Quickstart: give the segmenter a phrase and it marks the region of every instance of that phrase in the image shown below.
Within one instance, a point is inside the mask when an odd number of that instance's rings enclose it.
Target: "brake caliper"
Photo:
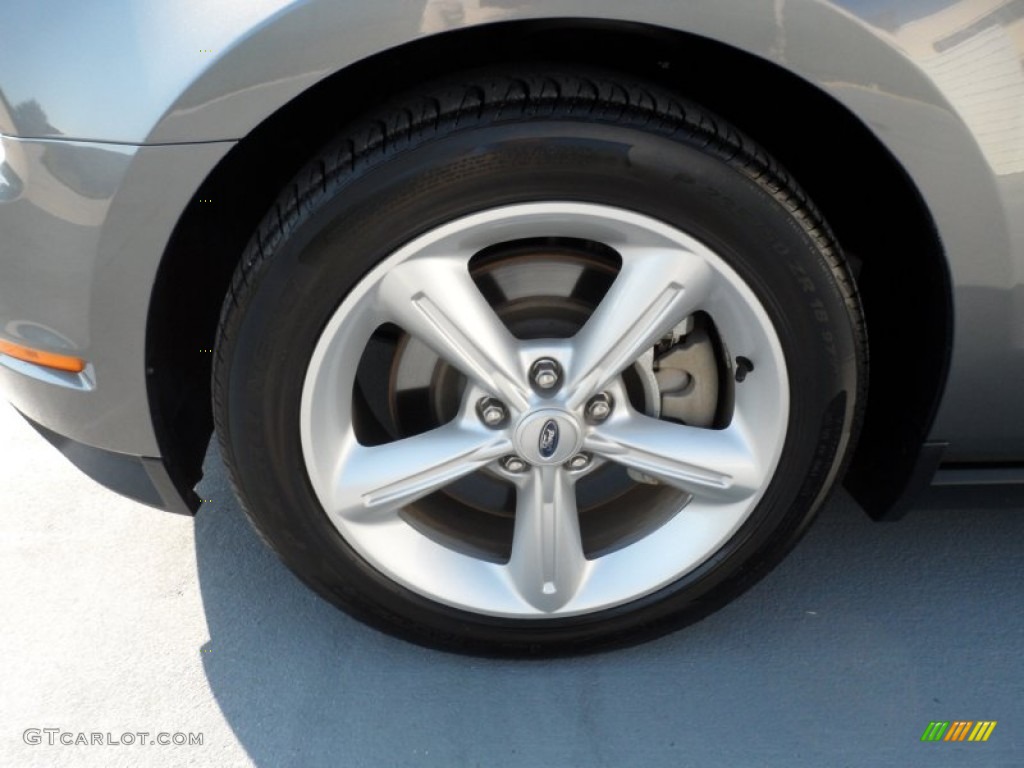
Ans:
[[[663,341],[656,350],[653,363],[653,369],[660,395],[660,418],[678,421],[690,426],[709,427],[714,425],[719,399],[719,367],[714,344],[705,326],[706,322],[699,318],[691,324],[685,333],[671,339],[668,344]]]
[[[689,317],[658,342],[654,347],[639,358],[635,367],[644,385],[646,414],[655,418],[666,419],[697,427],[710,427],[715,425],[722,389],[721,366],[716,345],[709,330],[710,321],[706,316],[700,314]],[[657,479],[635,469],[629,469],[628,473],[635,481],[650,484],[659,484]]]

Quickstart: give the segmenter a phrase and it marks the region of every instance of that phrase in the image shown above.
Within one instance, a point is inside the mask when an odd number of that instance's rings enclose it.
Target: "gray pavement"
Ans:
[[[210,500],[195,520],[157,512],[118,497],[82,476],[5,405],[0,408],[0,766],[458,766],[1018,766],[1024,764],[1024,510],[915,510],[899,525],[875,525],[841,492],[787,562],[737,602],[686,631],[634,649],[578,659],[524,663],[459,657],[418,648],[365,628],[312,595],[263,547],[244,519],[214,450],[209,453],[200,496]],[[988,743],[921,743],[919,738],[930,720],[998,720]],[[59,744],[94,732],[119,742],[125,733],[149,732],[144,744]],[[203,745],[149,745],[158,734],[202,733]],[[26,744],[24,731],[57,728],[56,743]]]

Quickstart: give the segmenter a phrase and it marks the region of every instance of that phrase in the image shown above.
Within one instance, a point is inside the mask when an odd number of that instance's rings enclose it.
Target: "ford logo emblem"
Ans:
[[[559,439],[559,428],[557,422],[553,419],[549,419],[544,424],[541,429],[538,442],[538,447],[539,455],[545,459],[550,458],[557,450]]]

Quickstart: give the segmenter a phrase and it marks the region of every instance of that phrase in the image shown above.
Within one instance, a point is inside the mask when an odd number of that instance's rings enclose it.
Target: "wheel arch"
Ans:
[[[879,516],[904,494],[933,421],[944,386],[952,341],[952,303],[949,271],[935,225],[917,187],[890,152],[853,112],[816,86],[781,67],[718,41],[644,24],[562,19],[501,23],[462,29],[418,40],[365,59],[324,78],[260,122],[211,171],[181,217],[162,260],[153,291],[147,327],[147,359],[150,403],[159,445],[180,491],[197,483],[213,423],[210,405],[210,354],[195,351],[212,348],[221,305],[228,294],[231,276],[247,240],[275,197],[308,156],[348,120],[376,101],[432,78],[457,72],[465,60],[481,66],[541,59],[603,67],[657,81],[716,112],[751,135],[786,166],[820,208],[856,266],[867,318],[871,360],[871,385],[862,433],[846,480],[850,488],[871,513]],[[836,150],[826,161],[807,149],[825,136]],[[871,195],[849,179],[872,178]],[[906,292],[910,280],[919,290]]]

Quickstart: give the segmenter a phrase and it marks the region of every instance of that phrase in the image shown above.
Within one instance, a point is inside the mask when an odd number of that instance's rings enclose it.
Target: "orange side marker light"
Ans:
[[[20,360],[55,369],[75,373],[81,372],[85,367],[85,361],[76,357],[38,350],[8,341],[0,340],[0,353],[5,354]]]

